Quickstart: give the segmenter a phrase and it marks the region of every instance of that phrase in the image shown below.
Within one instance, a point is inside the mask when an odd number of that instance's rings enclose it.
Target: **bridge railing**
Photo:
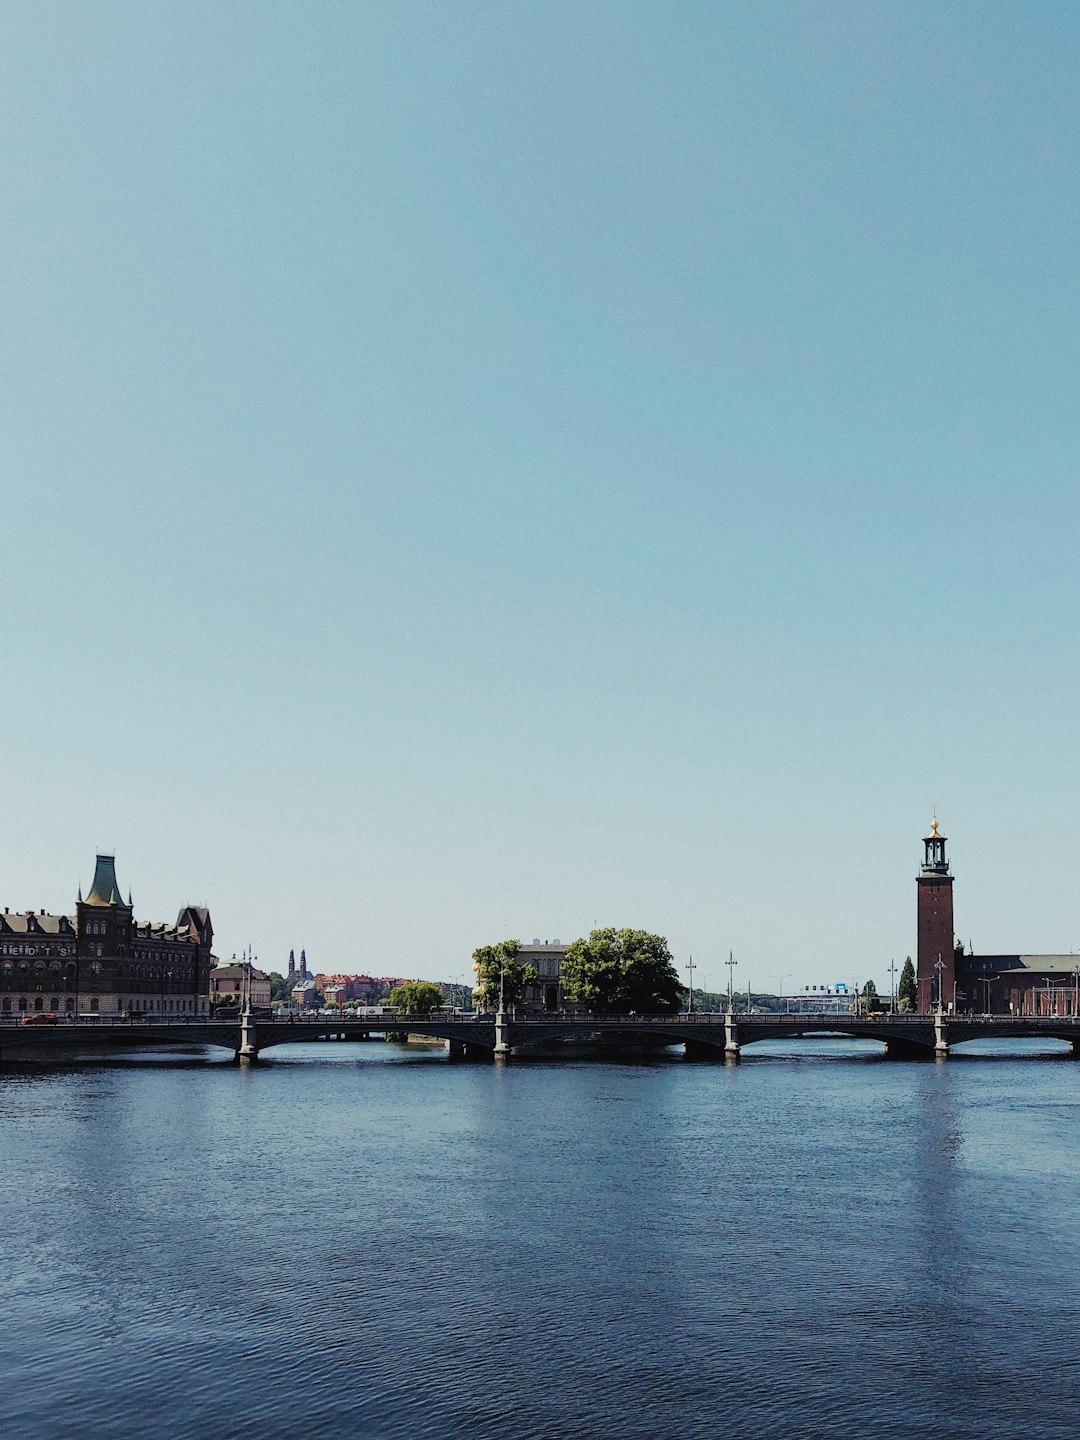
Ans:
[[[55,1020],[46,1021],[36,1018],[44,1012],[6,1012],[0,1015],[0,1025],[19,1028],[62,1028],[74,1025],[82,1026],[121,1025],[127,1027],[142,1027],[150,1025],[174,1026],[191,1025],[205,1025],[211,1022],[212,1017],[186,1014],[168,1015],[150,1015],[139,1017],[105,1013],[72,1014],[57,1012]]]
[[[520,1012],[510,1017],[515,1025],[535,1026],[556,1025],[598,1029],[607,1026],[668,1028],[693,1026],[722,1027],[729,1016],[723,1011],[701,1011],[658,1014],[587,1014],[568,1012]],[[35,1018],[43,1012],[13,1012],[0,1014],[0,1026],[19,1028],[63,1028],[71,1026],[174,1027],[210,1027],[235,1028],[240,1018],[190,1014],[129,1016],[117,1014],[58,1014],[55,1021],[44,1022]],[[418,1025],[463,1026],[494,1024],[496,1016],[489,1012],[452,1016],[437,1012],[410,1015],[358,1016],[282,1015],[254,1017],[257,1026],[330,1028],[349,1025],[376,1030],[405,1030]],[[810,1025],[840,1029],[854,1024],[882,1027],[933,1023],[933,1013],[847,1015],[830,1012],[804,1013],[748,1012],[734,1012],[735,1024],[781,1029]],[[1048,1024],[1080,1028],[1080,1016],[1060,1015],[945,1013],[945,1022],[987,1026]]]

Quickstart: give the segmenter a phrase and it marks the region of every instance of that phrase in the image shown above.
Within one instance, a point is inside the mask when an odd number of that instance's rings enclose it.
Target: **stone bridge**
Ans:
[[[388,1031],[445,1040],[452,1058],[490,1059],[525,1052],[536,1045],[571,1042],[588,1043],[615,1036],[667,1046],[682,1045],[688,1057],[737,1056],[745,1045],[761,1041],[838,1035],[884,1043],[888,1055],[896,1057],[944,1056],[956,1045],[983,1038],[1051,1038],[1069,1041],[1075,1054],[1080,1046],[1080,1017],[949,1015],[852,1016],[697,1012],[692,1014],[579,1016],[564,1014],[451,1016],[438,1014],[406,1017],[320,1017],[287,1019],[243,1016],[229,1020],[163,1018],[127,1020],[105,1016],[46,1024],[0,1023],[0,1062],[28,1051],[190,1045],[217,1046],[232,1052],[238,1060],[252,1061],[265,1049],[279,1044],[313,1041],[363,1041]]]

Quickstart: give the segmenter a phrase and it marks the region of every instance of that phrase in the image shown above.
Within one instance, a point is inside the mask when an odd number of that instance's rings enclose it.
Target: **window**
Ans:
[[[0,1009],[4,1012],[10,1012],[11,1008],[11,1001],[10,997],[5,996],[0,1004]]]
[[[99,1008],[99,1001],[97,997],[93,997],[90,1002],[90,1008],[91,1012],[98,1012]]]
[[[34,1002],[34,1009],[36,1012],[40,1012],[44,1010],[44,1001],[42,996],[36,996]]]
[[[19,1007],[18,1007],[20,1011],[27,1011],[27,999],[25,996],[21,996],[19,1000]]]
[[[90,972],[95,977],[100,975],[102,967],[96,960],[90,964]],[[99,954],[100,952],[100,946],[99,948]]]
[[[58,997],[52,996],[54,997],[50,997],[49,1006],[50,1011],[55,1012],[59,1010],[60,1006]]]

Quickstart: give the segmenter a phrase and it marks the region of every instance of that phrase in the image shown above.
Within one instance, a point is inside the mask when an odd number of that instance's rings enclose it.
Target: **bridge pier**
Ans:
[[[247,1014],[241,1014],[240,1046],[235,1055],[236,1060],[242,1064],[252,1064],[258,1059],[258,1051],[256,1024],[253,1017]]]
[[[509,1058],[511,1054],[511,1023],[509,1014],[504,1011],[498,1011],[495,1017],[495,1037],[494,1054],[496,1058]]]
[[[740,1053],[740,1047],[738,1039],[738,1030],[733,1014],[729,1011],[725,1016],[725,1044],[724,1048],[726,1056],[738,1057]]]
[[[946,1020],[940,1010],[935,1014],[934,1027],[935,1040],[934,1047],[935,1056],[943,1058],[947,1057],[949,1050]]]

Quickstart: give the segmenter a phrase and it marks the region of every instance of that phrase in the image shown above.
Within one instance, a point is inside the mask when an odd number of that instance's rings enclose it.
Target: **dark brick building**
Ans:
[[[11,913],[7,908],[0,917],[0,1014],[44,1012],[113,1014],[136,1011],[159,1014],[205,1014],[208,1010],[213,929],[208,911],[203,907],[183,906],[174,925],[138,922],[134,917],[130,894],[125,904],[117,885],[114,856],[97,855],[93,885],[85,898],[79,893],[75,915],[48,915],[44,911]]]
[[[953,880],[945,854],[946,837],[940,834],[937,820],[933,821],[930,835],[924,838],[924,861],[918,878],[917,973],[918,1010],[926,1014],[941,1005],[945,1012],[991,1014],[1072,1015],[1080,1013],[1080,954],[1002,954],[980,955],[965,951],[954,935]]]
[[[918,1011],[925,1013],[936,1007],[939,993],[948,999],[952,997],[955,979],[955,949],[953,903],[953,880],[945,854],[946,837],[939,833],[938,820],[933,818],[930,836],[924,837],[924,861],[918,878],[917,965]]]

